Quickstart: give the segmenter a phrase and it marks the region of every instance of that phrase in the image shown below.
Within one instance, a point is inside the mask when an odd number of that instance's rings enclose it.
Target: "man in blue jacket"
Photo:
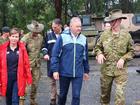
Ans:
[[[50,66],[51,59],[50,61],[52,54],[52,50],[55,43],[60,34],[61,34],[62,30],[62,24],[60,19],[57,18],[53,20],[52,25],[52,29],[46,34],[44,48],[43,46],[42,53],[43,51],[44,59],[47,61],[47,65],[48,77],[50,77],[51,93],[51,98],[50,96],[51,100],[50,105],[56,105],[57,90],[56,81],[53,77],[53,74],[50,69],[51,64]]]
[[[53,75],[54,79],[59,80],[60,86],[60,92],[58,101],[58,105],[65,105],[68,91],[70,83],[72,83],[72,101],[71,105],[80,105],[80,93],[83,79],[86,80],[90,79],[89,78],[89,74],[88,76],[89,70],[88,57],[88,53],[87,40],[85,36],[81,34],[81,21],[79,17],[73,17],[70,22],[70,30],[68,31],[64,31],[57,40],[53,48],[52,56],[51,61],[51,70],[53,71]]]

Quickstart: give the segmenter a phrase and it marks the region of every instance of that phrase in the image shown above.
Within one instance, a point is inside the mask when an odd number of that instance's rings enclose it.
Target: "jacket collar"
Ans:
[[[8,47],[10,45],[10,41],[5,42],[2,46],[3,47]],[[19,46],[21,46],[21,42],[19,40],[18,45]]]

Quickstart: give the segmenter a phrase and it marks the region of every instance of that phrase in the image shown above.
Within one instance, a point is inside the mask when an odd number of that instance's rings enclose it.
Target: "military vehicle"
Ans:
[[[135,47],[134,45],[135,49],[134,47],[135,51],[135,57],[136,57],[140,56],[140,14],[135,14],[131,13],[127,14],[122,14],[128,18],[124,20],[122,20],[123,27],[128,30],[132,37],[132,38],[134,41]]]
[[[83,34],[86,35],[86,36],[88,40],[88,44],[89,56],[93,56],[94,54],[94,48],[96,41],[97,38],[104,29],[104,17],[98,17],[90,15],[83,15],[82,17],[81,15],[82,21],[82,25],[83,23],[82,28],[83,28],[82,31]],[[128,18],[124,20],[122,20],[122,24],[121,26],[127,30],[128,31],[129,31],[135,44],[135,55],[138,56],[140,55],[140,14],[127,13],[129,14],[122,14]]]
[[[102,33],[103,28],[102,24],[103,26],[103,19],[105,18],[101,17],[96,17],[92,15],[83,15],[82,17],[81,15],[82,21],[82,34],[84,34],[87,38],[88,42],[88,46],[89,56],[94,56],[94,48],[97,40],[96,40],[100,33],[101,31]]]

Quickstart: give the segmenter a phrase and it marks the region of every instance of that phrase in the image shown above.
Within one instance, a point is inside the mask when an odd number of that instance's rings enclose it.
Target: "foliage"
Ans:
[[[140,13],[140,0],[137,0],[137,2],[134,2],[134,7],[135,13]]]
[[[24,29],[26,29],[26,25],[30,23],[32,19],[33,20],[37,20],[41,22],[47,26],[49,26],[45,23],[47,23],[52,19],[54,18],[54,14],[55,12],[52,6],[48,4],[48,0],[13,0],[6,3],[5,2],[5,0],[4,1],[0,3],[1,6],[0,7],[5,8],[3,7],[8,7],[7,10],[3,11],[2,8],[0,14],[6,14],[6,16],[5,16],[7,20],[6,23],[8,24],[2,24],[1,22],[1,26],[7,25],[11,27],[18,27]],[[0,16],[0,20],[3,20],[2,16],[1,18]],[[7,6],[2,5],[4,4]],[[46,26],[45,28],[47,28]]]
[[[0,28],[3,26],[7,25],[11,27],[17,27],[27,30],[26,25],[30,23],[34,19],[39,21],[45,25],[45,29],[46,31],[49,27],[50,29],[51,22],[56,16],[56,12],[54,6],[54,0],[0,0]],[[80,15],[84,9],[90,9],[89,13],[94,14],[97,16],[102,16],[106,13],[105,12],[114,8],[119,8],[123,9],[123,12],[134,12],[132,11],[139,13],[140,11],[140,0],[62,0],[62,19],[63,21],[67,19],[64,18],[66,18],[70,19],[67,12],[69,10],[71,11],[72,15]],[[86,8],[89,2],[90,6],[90,8]]]
[[[68,5],[68,9],[70,9],[73,15],[78,15],[84,4],[83,0],[75,0],[77,1],[73,0],[69,0]]]

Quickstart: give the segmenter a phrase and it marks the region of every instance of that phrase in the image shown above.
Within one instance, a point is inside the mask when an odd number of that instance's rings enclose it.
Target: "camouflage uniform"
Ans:
[[[26,44],[27,49],[29,56],[31,69],[33,80],[33,84],[31,86],[31,92],[30,97],[31,105],[37,105],[37,103],[35,101],[37,90],[38,84],[41,74],[40,65],[41,67],[40,56],[40,51],[42,46],[43,36],[39,34],[35,37],[31,35],[33,34],[29,33],[25,35],[21,40],[25,42]]]
[[[111,88],[113,81],[114,80],[116,84],[115,105],[125,105],[125,101],[124,90],[126,86],[128,76],[127,75],[127,61],[133,58],[134,53],[133,42],[133,41],[129,33],[123,30],[121,30],[119,34],[115,35],[113,35],[111,30],[108,30],[104,31],[99,39],[95,48],[95,53],[98,55],[102,53],[105,57],[106,59],[104,63],[101,68],[101,79],[100,77],[101,83],[101,105],[109,105],[110,100]],[[120,58],[121,58],[125,61],[123,69],[118,69],[116,65],[117,65],[117,63]]]

